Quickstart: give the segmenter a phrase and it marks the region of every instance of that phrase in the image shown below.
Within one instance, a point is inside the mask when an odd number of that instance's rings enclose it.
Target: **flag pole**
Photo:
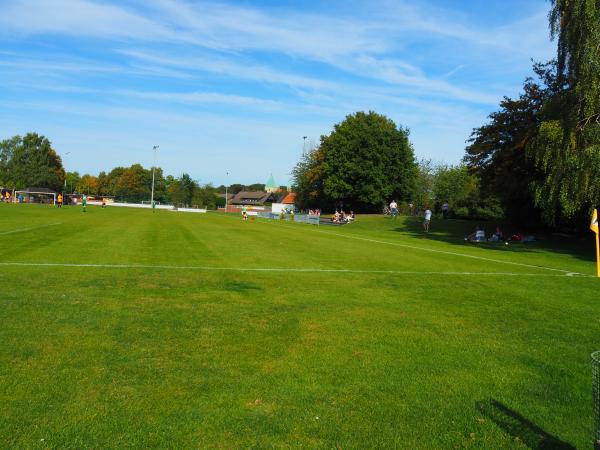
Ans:
[[[596,251],[597,273],[597,277],[600,277],[600,252],[599,235],[600,229],[599,231],[598,216],[597,209],[594,209],[593,212],[592,219],[590,224],[590,228],[595,234]]]
[[[596,250],[597,270],[597,277],[600,278],[600,250],[599,237],[599,233],[596,232],[595,235]]]

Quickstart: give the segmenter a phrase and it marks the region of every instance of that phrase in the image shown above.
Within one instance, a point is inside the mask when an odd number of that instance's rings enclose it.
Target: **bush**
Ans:
[[[464,207],[459,207],[451,211],[453,217],[461,219],[467,219],[471,218],[470,213],[468,208],[463,206]]]

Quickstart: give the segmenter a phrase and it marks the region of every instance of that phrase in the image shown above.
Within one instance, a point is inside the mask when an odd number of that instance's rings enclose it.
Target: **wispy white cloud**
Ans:
[[[412,41],[417,40],[442,38],[455,40],[472,47],[478,47],[490,50],[501,50],[515,54],[548,54],[549,50],[547,28],[547,6],[542,1],[532,13],[513,22],[496,25],[483,24],[473,22],[473,18],[458,9],[440,8],[424,2],[417,3],[413,2],[393,0],[373,0],[371,18],[385,28],[388,35],[404,36]]]
[[[24,34],[36,34],[55,33],[71,35],[100,37],[145,39],[150,40],[164,39],[172,36],[171,32],[160,24],[137,13],[115,5],[85,0],[62,0],[58,2],[51,0],[7,0],[3,6],[3,12],[0,16],[0,24],[5,31],[9,30]]]
[[[286,72],[250,62],[236,61],[226,56],[179,56],[167,55],[136,50],[129,50],[123,49],[116,52],[138,60],[153,64],[157,67],[175,67],[190,70],[209,72],[225,76],[231,78],[288,85],[294,87],[317,89],[329,89],[335,87],[336,83],[317,78],[291,74]]]
[[[294,129],[302,127],[326,131],[331,124],[356,110],[374,109],[416,129],[418,137],[435,128],[444,137],[453,127],[453,143],[461,133],[467,138],[470,131],[505,94],[511,95],[528,72],[529,56],[541,59],[552,54],[547,40],[545,6],[528,8],[526,18],[489,25],[460,11],[460,6],[435,7],[429,2],[414,3],[407,0],[372,0],[355,2],[333,14],[323,13],[322,7],[262,6],[241,3],[195,0],[1,0],[0,39],[15,41],[45,43],[37,52],[0,51],[0,82],[33,86],[37,83],[40,90],[65,92],[65,98],[60,107],[76,116],[106,119],[111,114],[132,125],[126,114],[153,124],[158,130],[167,122],[171,130],[183,133],[184,127],[208,118],[194,114],[189,122],[190,111],[220,116],[211,118],[227,136],[225,123],[235,115],[249,133],[259,116]],[[29,113],[36,108],[51,112],[53,102],[29,103]],[[140,110],[126,110],[127,103],[138,105]],[[264,125],[266,131],[277,127]],[[20,94],[26,88],[16,86]],[[70,46],[78,50],[69,54]]]
[[[207,91],[157,91],[111,88],[104,89],[80,86],[69,84],[54,84],[15,80],[9,81],[0,80],[0,87],[24,91],[34,91],[46,93],[56,93],[71,94],[76,97],[63,99],[62,103],[65,107],[76,108],[84,102],[91,101],[91,95],[96,99],[100,97],[105,101],[109,101],[114,105],[129,105],[133,99],[141,101],[148,107],[155,108],[159,104],[179,104],[205,106],[207,108],[218,106],[227,106],[246,109],[262,113],[277,113],[281,115],[297,114],[301,112],[328,116],[331,117],[336,115],[338,110],[333,103],[329,106],[307,101],[300,101],[294,100],[280,101],[252,96],[247,96]]]
[[[194,36],[200,41],[206,42],[215,47],[232,50],[257,50],[277,52],[319,60],[328,60],[358,52],[380,52],[388,49],[390,45],[376,34],[376,25],[355,20],[287,10],[281,8],[271,11],[214,2],[205,2],[193,4],[182,0],[173,1],[165,0],[149,0],[148,4],[153,6],[159,14],[179,28]]]
[[[462,87],[454,85],[442,78],[433,78],[426,76],[423,72],[404,63],[390,59],[381,59],[364,55],[354,60],[340,62],[339,66],[349,71],[362,74],[367,77],[385,82],[393,86],[404,86],[412,89],[414,94],[425,94],[431,96],[440,96],[457,100],[488,104],[497,104],[498,95],[477,90],[472,87]]]
[[[155,64],[160,67],[175,67],[187,70],[205,71],[220,74],[229,78],[251,80],[269,83],[284,84],[292,87],[325,90],[332,92],[349,91],[354,92],[365,89],[364,82],[338,81],[336,82],[291,74],[254,64],[248,64],[224,57],[214,59],[194,57],[185,58],[130,50],[120,50],[119,52],[130,57]],[[453,85],[442,78],[436,79],[429,78],[419,69],[409,64],[391,59],[379,59],[365,55],[359,55],[356,59],[336,62],[335,66],[339,69],[353,74],[364,79],[383,81],[393,86],[402,86],[421,92],[412,92],[421,95],[440,95],[458,100],[489,104],[496,104],[500,96],[485,92],[481,92],[471,88],[463,88]],[[373,85],[369,90],[380,89]]]
[[[61,72],[91,72],[112,73],[123,72],[123,68],[113,64],[101,64],[97,62],[66,62],[47,60],[25,59],[20,59],[0,60],[0,67],[10,68],[15,70],[26,71]]]
[[[543,9],[534,15],[513,23],[495,27],[478,27],[447,9],[436,9],[419,3],[419,7],[405,1],[382,1],[372,11],[379,11],[359,18],[345,18],[337,16],[306,13],[288,9],[262,10],[255,7],[241,6],[205,1],[191,3],[185,0],[145,0],[143,9],[129,9],[117,3],[102,3],[90,0],[64,0],[58,3],[53,0],[6,0],[4,12],[0,17],[0,24],[5,30],[27,34],[57,33],[71,35],[143,41],[179,42],[225,51],[260,51],[273,52],[330,63],[337,59],[366,54],[381,55],[403,48],[406,41],[452,38],[474,46],[488,47],[513,52],[531,52],[532,48],[548,48],[547,37],[538,32],[540,23],[546,21]]]
[[[139,64],[134,62],[130,64],[124,65],[99,61],[72,58],[68,60],[63,56],[55,56],[51,58],[46,57],[42,58],[24,58],[14,54],[10,54],[11,58],[0,61],[0,67],[3,67],[14,72],[27,73],[34,73],[48,75],[65,73],[78,74],[87,73],[110,74],[125,74],[187,79],[191,78],[190,74],[180,71],[160,66]]]
[[[283,103],[272,100],[253,97],[226,94],[211,92],[150,92],[127,90],[122,90],[118,91],[114,91],[114,94],[149,100],[184,103],[191,104],[218,104],[240,106],[249,106],[258,107],[264,110],[274,110],[283,108]]]

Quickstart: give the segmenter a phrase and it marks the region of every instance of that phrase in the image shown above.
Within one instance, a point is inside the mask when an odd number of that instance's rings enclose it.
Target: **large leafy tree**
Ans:
[[[294,190],[296,193],[296,203],[300,208],[309,207],[323,207],[323,203],[325,196],[323,189],[323,167],[324,153],[321,147],[314,147],[303,154],[300,160],[292,170],[292,174],[294,185]]]
[[[432,190],[434,199],[433,203],[438,210],[445,201],[449,203],[451,215],[457,217],[490,220],[504,218],[504,212],[497,197],[480,186],[480,178],[471,172],[466,165],[449,166],[441,163],[433,171]]]
[[[474,174],[480,178],[482,191],[498,197],[509,219],[532,222],[539,222],[539,212],[535,207],[532,181],[540,179],[543,175],[527,152],[528,146],[537,134],[538,128],[544,117],[547,103],[561,91],[556,76],[556,66],[553,61],[545,64],[535,63],[533,68],[538,78],[526,78],[522,92],[517,99],[506,97],[500,102],[500,109],[490,114],[488,123],[473,130],[464,160]]]
[[[170,202],[178,206],[191,206],[195,192],[198,188],[198,184],[193,180],[189,174],[185,173],[178,177],[179,178],[167,177],[168,182],[167,185],[167,194]],[[200,198],[196,199],[200,201]]]
[[[216,208],[217,199],[216,190],[211,184],[207,184],[203,186],[197,186],[194,190],[192,198],[192,207],[204,207],[212,209]]]
[[[114,193],[117,198],[132,202],[137,202],[150,199],[151,183],[152,173],[151,175],[151,170],[145,169],[139,164],[133,164],[132,166],[123,170],[115,185],[115,189]]]
[[[429,159],[422,159],[418,161],[415,187],[411,200],[417,212],[432,207],[435,202],[434,189],[433,191],[436,168],[433,162]]]
[[[232,194],[236,194],[242,191],[244,191],[246,190],[246,186],[242,184],[236,183],[228,186],[228,193]],[[223,192],[225,191],[224,189]]]
[[[454,209],[458,207],[465,206],[475,202],[479,196],[479,189],[477,177],[470,173],[466,165],[450,166],[442,164],[435,168],[433,176],[433,187],[432,187],[436,209],[446,202]]]
[[[328,136],[322,136],[320,146],[307,153],[295,167],[293,174],[300,206],[318,206],[329,208],[339,205],[362,211],[375,211],[392,198],[399,200],[409,200],[413,192],[416,174],[416,168],[413,149],[408,138],[409,130],[397,126],[391,119],[373,112],[359,112],[347,116],[343,122],[336,124],[332,133]]]
[[[62,188],[65,177],[65,172],[63,168],[61,158],[52,147],[50,142],[47,138],[36,133],[28,133],[23,137],[17,136],[0,142],[0,181],[7,186],[16,188],[35,187],[40,187],[58,190]]]
[[[65,178],[65,182],[64,186],[66,190],[66,192],[70,193],[74,192],[79,184],[81,178],[78,172],[74,171],[75,172],[66,172]]]
[[[246,185],[244,190],[249,191],[255,192],[260,191],[264,191],[265,189],[265,184],[257,183],[255,183],[253,184],[247,186]]]
[[[600,202],[600,104],[600,2],[596,0],[552,0],[552,7],[549,15],[551,35],[558,40],[557,75],[559,82],[566,87],[547,104],[547,117],[541,124],[536,138],[531,142],[529,149],[539,167],[544,173],[543,179],[536,183],[536,202],[542,207],[547,221],[554,224],[562,217],[571,217]]]
[[[84,174],[80,179],[77,187],[77,191],[82,193],[91,194],[97,194],[99,189],[99,182],[98,177],[88,174]]]

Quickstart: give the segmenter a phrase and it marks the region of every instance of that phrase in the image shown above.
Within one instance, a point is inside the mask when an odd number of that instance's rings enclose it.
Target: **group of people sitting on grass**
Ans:
[[[341,224],[345,223],[349,223],[355,220],[355,215],[353,211],[352,212],[351,210],[349,214],[346,214],[343,210],[339,211],[339,213],[337,209],[333,215],[332,214],[331,220],[333,223],[337,223]]]
[[[474,242],[503,242],[508,243],[509,241],[518,242],[535,242],[535,237],[531,235],[526,235],[522,233],[517,233],[513,235],[508,238],[505,237],[500,227],[501,226],[497,226],[495,232],[488,237],[486,237],[485,230],[476,225],[474,232],[465,237],[465,241]]]
[[[319,217],[321,214],[321,210],[317,208],[318,209],[309,209],[308,214],[310,216],[315,216]]]

